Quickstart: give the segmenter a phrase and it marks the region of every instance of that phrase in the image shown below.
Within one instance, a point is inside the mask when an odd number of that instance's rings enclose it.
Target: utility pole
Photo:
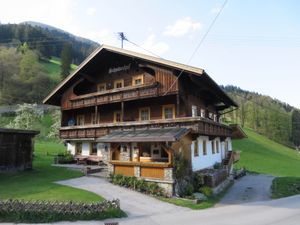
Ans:
[[[124,33],[122,32],[118,32],[118,36],[121,41],[121,48],[123,48],[123,41],[126,40],[127,40],[127,39]]]

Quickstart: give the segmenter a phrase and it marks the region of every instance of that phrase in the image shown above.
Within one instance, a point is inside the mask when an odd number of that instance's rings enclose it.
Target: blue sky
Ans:
[[[232,84],[248,90],[266,94],[300,108],[300,1],[282,0],[229,0],[211,31],[189,64],[203,68],[217,83],[225,85]],[[98,42],[116,46],[120,46],[120,42],[116,36],[116,32],[123,31],[127,35],[128,39],[165,58],[183,63],[187,62],[211,22],[219,10],[224,1],[216,0],[163,0],[128,0],[124,1],[118,0],[103,1],[97,0],[65,0],[40,1],[36,0],[17,1],[13,0],[0,0],[0,23],[16,23],[31,20],[46,23]],[[139,51],[144,51],[126,42],[124,48]]]

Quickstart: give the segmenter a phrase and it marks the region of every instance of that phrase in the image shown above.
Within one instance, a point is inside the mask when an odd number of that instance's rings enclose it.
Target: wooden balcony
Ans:
[[[86,107],[90,106],[106,104],[110,103],[140,99],[158,96],[158,83],[154,81],[154,83],[143,85],[126,87],[99,92],[88,94],[77,96],[67,100],[67,103],[62,106],[63,110],[73,109]]]
[[[72,139],[93,138],[97,138],[105,135],[110,133],[114,131],[119,131],[123,130],[125,131],[143,129],[156,128],[177,127],[190,128],[192,131],[192,133],[209,136],[216,137],[230,137],[232,134],[232,130],[229,126],[209,120],[209,119],[198,117],[185,117],[183,118],[169,119],[165,119],[145,121],[133,121],[129,122],[109,123],[105,123],[92,125],[78,126],[73,126],[61,127],[60,132],[60,137],[63,139]]]

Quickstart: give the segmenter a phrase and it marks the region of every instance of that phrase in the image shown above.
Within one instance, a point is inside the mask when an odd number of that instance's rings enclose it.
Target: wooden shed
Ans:
[[[17,171],[21,171],[33,168],[32,166],[34,143],[33,139],[35,135],[36,135],[40,132],[36,131],[28,130],[10,129],[0,128],[0,172]]]

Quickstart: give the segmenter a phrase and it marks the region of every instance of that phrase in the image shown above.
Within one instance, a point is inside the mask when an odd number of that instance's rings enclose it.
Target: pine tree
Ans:
[[[61,73],[62,79],[66,77],[70,72],[71,68],[72,56],[72,47],[70,43],[65,43],[63,46],[61,54]]]
[[[293,110],[292,113],[292,141],[294,144],[294,145],[299,147],[300,145],[300,111],[298,110]]]

